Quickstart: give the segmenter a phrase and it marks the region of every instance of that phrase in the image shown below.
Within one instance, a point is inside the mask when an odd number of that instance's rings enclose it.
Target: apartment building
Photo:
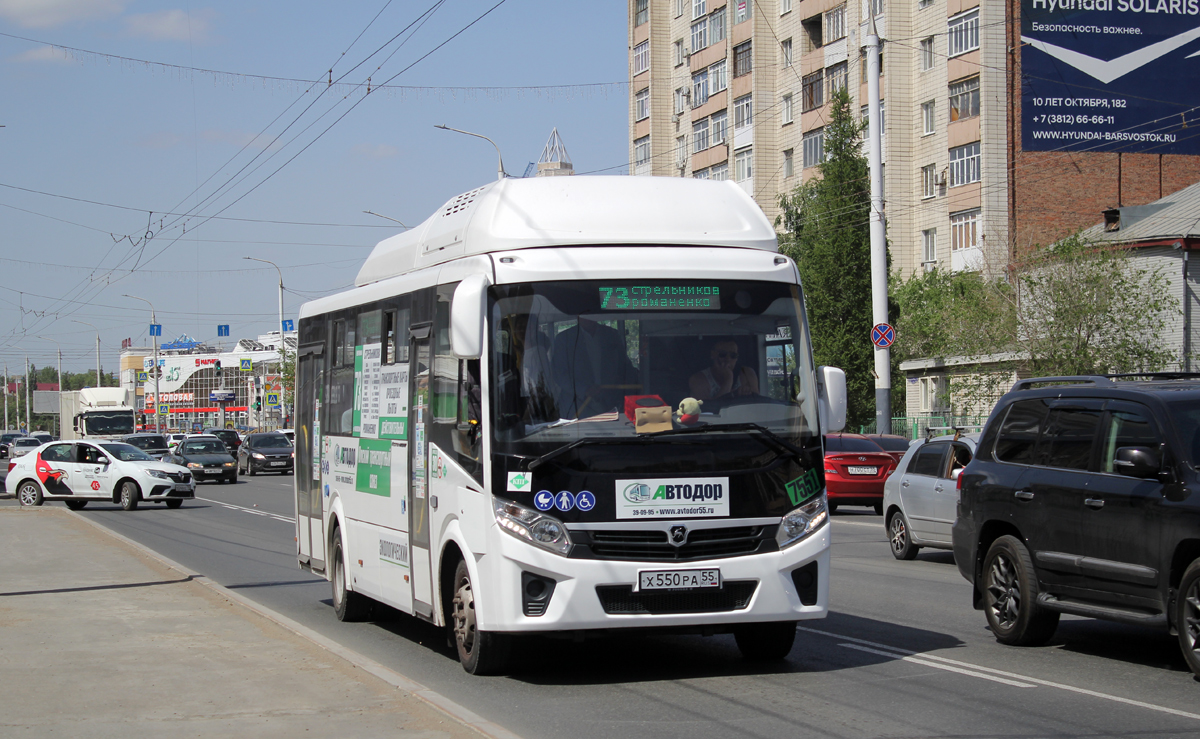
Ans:
[[[1020,47],[1020,2],[967,0],[628,0],[630,71],[630,174],[732,179],[753,196],[770,219],[779,214],[778,197],[814,175],[823,155],[823,128],[828,119],[832,91],[845,87],[865,120],[867,90],[865,44],[869,16],[873,11],[882,46],[884,196],[893,269],[905,275],[934,267],[963,271],[1003,265],[1016,244],[1048,243],[1091,222],[1099,209],[1147,203],[1200,180],[1200,156],[1021,150],[1021,90]]]

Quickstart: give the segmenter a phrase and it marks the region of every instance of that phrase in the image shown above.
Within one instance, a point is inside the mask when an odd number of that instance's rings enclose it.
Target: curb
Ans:
[[[477,731],[482,735],[494,739],[522,739],[520,736],[497,724],[484,718],[449,698],[367,657],[347,648],[307,627],[213,581],[203,574],[195,572],[133,540],[83,516],[75,516],[75,520],[83,522],[106,535],[121,542],[148,557],[191,578],[195,582],[240,605],[373,675],[396,688],[407,692],[454,720]]]

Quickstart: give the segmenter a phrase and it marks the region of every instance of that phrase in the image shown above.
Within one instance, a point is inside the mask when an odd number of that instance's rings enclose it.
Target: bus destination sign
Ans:
[[[601,310],[720,310],[720,288],[716,286],[651,283],[647,284],[620,286],[602,286],[598,287]]]

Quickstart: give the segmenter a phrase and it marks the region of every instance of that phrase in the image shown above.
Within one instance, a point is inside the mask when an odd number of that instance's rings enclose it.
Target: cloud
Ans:
[[[74,21],[83,21],[97,18],[117,15],[123,11],[128,0],[0,0],[0,17],[20,26],[30,28],[48,28]]]
[[[183,10],[176,9],[131,15],[124,19],[126,33],[131,36],[164,41],[203,42],[207,40],[215,13],[210,8],[189,13]]]
[[[9,58],[14,61],[21,62],[30,62],[39,63],[43,62],[64,63],[71,61],[71,57],[66,51],[50,46],[42,46]]]
[[[355,155],[371,159],[385,159],[392,158],[399,155],[399,151],[396,147],[385,144],[357,144],[351,148],[351,152]]]

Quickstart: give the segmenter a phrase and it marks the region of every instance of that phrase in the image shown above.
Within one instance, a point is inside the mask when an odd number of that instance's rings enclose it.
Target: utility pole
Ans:
[[[875,326],[888,324],[887,248],[884,216],[880,81],[880,44],[874,16],[875,0],[868,0],[870,19],[866,41],[868,70],[868,125],[871,210],[870,217],[872,308],[872,318]],[[891,433],[891,392],[890,347],[875,346],[874,357],[876,400],[876,433]]]
[[[159,412],[161,407],[159,385],[159,377],[161,373],[158,363],[158,349],[159,339],[157,335],[153,335],[153,360],[154,384],[155,388],[154,397],[154,407],[155,429],[155,433],[161,433],[161,417]],[[156,316],[153,304],[149,300],[135,296],[125,294],[122,296],[145,302],[150,305],[152,313],[151,322],[152,326],[157,325]]]
[[[279,275],[278,296],[278,312],[280,337],[279,346],[279,372],[281,393],[280,394],[280,427],[282,427],[286,408],[286,389],[283,378],[285,357],[285,340],[283,318],[283,301],[284,285],[280,268],[275,263],[267,260],[247,256],[243,259],[270,264],[276,268]]]
[[[30,392],[30,369],[28,356],[26,353],[26,391],[25,395],[26,405],[26,434],[31,433],[32,429],[31,422],[31,418],[30,401],[31,397]]]
[[[4,398],[3,402],[4,408],[4,430],[8,430],[8,422],[9,418],[8,413],[8,373],[7,364],[5,364],[4,373],[4,387],[3,394]]]
[[[60,399],[63,389],[62,384],[61,361],[62,356],[61,351],[61,346],[56,340],[40,336],[38,338],[54,342],[58,348],[57,357],[57,382],[59,386],[59,392]],[[53,433],[57,436],[61,436],[61,433],[57,426],[52,427]],[[55,417],[54,423],[57,424],[61,422],[61,418]],[[58,406],[61,408],[61,399]]]

